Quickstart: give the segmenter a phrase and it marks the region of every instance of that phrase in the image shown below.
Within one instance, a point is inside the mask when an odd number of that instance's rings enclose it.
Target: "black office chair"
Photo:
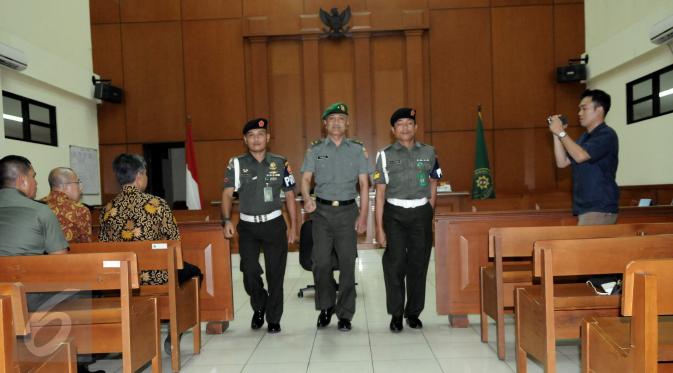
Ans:
[[[312,260],[311,258],[313,245],[312,226],[312,220],[306,220],[302,225],[300,230],[299,251],[299,260],[301,267],[307,271],[312,272]],[[302,299],[305,291],[315,291],[315,284],[307,284],[306,287],[299,289],[297,296]],[[338,257],[334,251],[332,257],[332,269],[338,269]],[[336,283],[337,292],[338,290],[338,283]]]

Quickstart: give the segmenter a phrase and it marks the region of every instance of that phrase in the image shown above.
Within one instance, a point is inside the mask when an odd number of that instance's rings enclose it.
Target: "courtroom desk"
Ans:
[[[435,259],[436,291],[436,310],[439,315],[448,315],[450,324],[456,327],[467,327],[467,314],[478,314],[480,310],[479,305],[479,269],[488,262],[488,232],[491,227],[545,226],[562,225],[576,225],[578,219],[568,210],[523,210],[521,211],[473,212],[453,213],[437,213],[435,217]],[[620,207],[618,223],[673,221],[673,206],[654,206],[650,207]]]

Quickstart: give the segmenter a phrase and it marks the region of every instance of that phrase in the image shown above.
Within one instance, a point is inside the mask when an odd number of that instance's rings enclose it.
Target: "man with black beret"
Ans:
[[[307,151],[303,162],[301,189],[305,211],[312,214],[314,244],[312,254],[313,274],[316,287],[315,302],[317,310],[321,310],[317,323],[318,328],[326,327],[330,323],[332,315],[336,312],[338,319],[338,329],[342,331],[351,331],[351,321],[355,311],[355,261],[357,254],[357,233],[365,232],[368,210],[368,175],[370,168],[366,151],[361,142],[344,137],[349,124],[348,108],[345,104],[338,102],[329,106],[322,114],[322,120],[325,127],[327,136],[313,142]],[[337,300],[337,286],[333,276],[332,253],[336,253],[338,260],[339,279]],[[310,192],[311,181],[315,175],[315,203],[311,197]],[[360,207],[354,202],[359,193],[360,199]],[[359,183],[359,190],[355,188]]]
[[[416,113],[413,108],[400,108],[393,113],[390,120],[393,135],[398,140],[377,153],[375,170],[371,178],[376,187],[376,239],[385,250],[382,260],[386,290],[387,310],[392,317],[390,324],[391,331],[400,332],[403,328],[402,319],[406,317],[408,326],[415,329],[423,328],[419,316],[424,307],[427,271],[431,252],[433,235],[432,230],[433,209],[435,205],[437,180],[442,177],[434,147],[415,141],[417,126],[415,119]],[[405,286],[406,288],[406,307],[405,304]]]
[[[296,214],[295,203],[295,180],[290,167],[285,157],[268,152],[266,148],[270,138],[268,119],[258,118],[247,122],[243,129],[243,139],[248,149],[246,153],[230,159],[225,174],[221,205],[225,238],[232,238],[234,234],[234,227],[231,221],[231,210],[234,192],[238,191],[239,201],[240,221],[236,227],[239,241],[240,269],[243,274],[244,287],[250,298],[253,314],[250,328],[259,329],[264,323],[265,312],[269,333],[277,333],[281,331],[280,321],[283,311],[283,285],[287,259],[288,243],[294,242]],[[263,248],[268,291],[264,289],[264,284],[261,276],[264,272],[259,262],[260,248]],[[281,190],[284,194],[290,224],[289,231],[282,214]]]

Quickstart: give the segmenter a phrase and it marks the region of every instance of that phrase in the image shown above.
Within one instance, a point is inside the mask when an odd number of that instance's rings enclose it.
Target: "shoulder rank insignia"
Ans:
[[[364,147],[364,146],[363,142],[357,139],[353,138],[350,138],[352,139],[348,139],[352,142],[360,145]]]

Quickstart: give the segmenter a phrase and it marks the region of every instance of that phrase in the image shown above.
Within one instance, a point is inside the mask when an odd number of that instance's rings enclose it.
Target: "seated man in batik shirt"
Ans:
[[[144,192],[148,181],[145,161],[141,156],[134,154],[121,154],[113,162],[113,169],[122,190],[115,198],[104,207],[101,213],[99,241],[108,241],[175,240],[180,240],[180,236],[177,223],[170,208],[165,200]],[[163,284],[167,282],[167,272],[163,270],[141,271],[141,283],[145,285]],[[195,266],[185,262],[184,269],[178,271],[179,282],[183,282],[194,276],[200,276],[200,270]]]
[[[54,169],[49,173],[48,180],[50,187],[50,193],[45,197],[41,201],[47,204],[54,213],[58,219],[66,240],[70,243],[72,242],[81,243],[91,242],[92,226],[91,214],[88,208],[79,202],[82,192],[82,184],[77,175],[72,169],[64,167],[59,167]]]

